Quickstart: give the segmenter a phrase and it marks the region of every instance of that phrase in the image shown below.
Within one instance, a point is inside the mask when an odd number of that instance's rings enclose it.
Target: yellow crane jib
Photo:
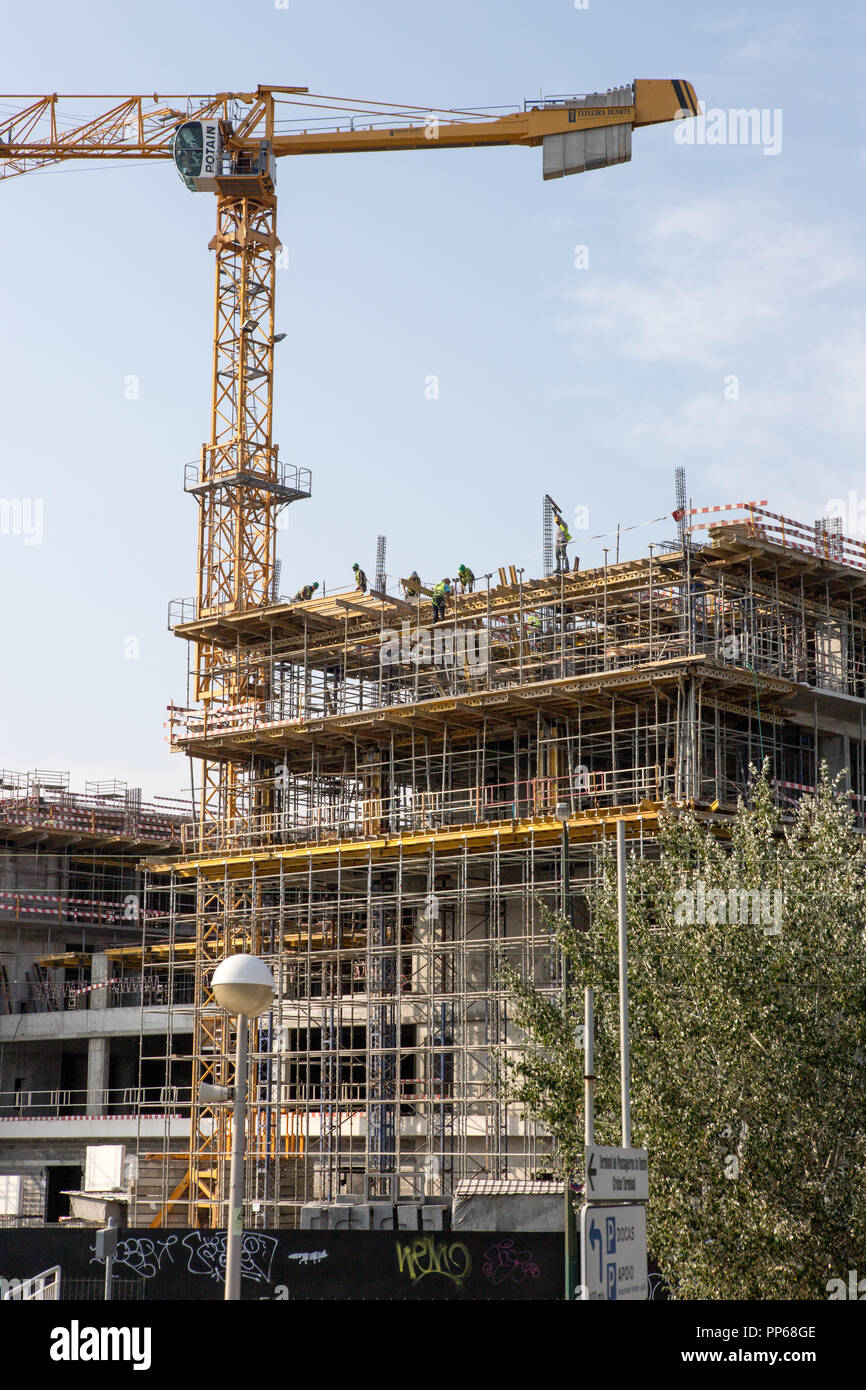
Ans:
[[[395,113],[385,120],[372,120],[373,112],[362,113],[343,126],[275,132],[269,96],[277,89],[260,88],[256,98],[270,115],[264,139],[259,121],[247,119],[242,132],[220,117],[190,119],[176,129],[171,151],[183,181],[190,190],[265,197],[275,190],[275,158],[294,155],[504,145],[543,145],[543,178],[549,179],[624,162],[631,159],[631,135],[634,128],[698,115],[698,102],[692,85],[684,79],[641,80],[601,93],[548,97],[524,103],[524,109],[503,115],[480,112],[442,113],[411,111]]]

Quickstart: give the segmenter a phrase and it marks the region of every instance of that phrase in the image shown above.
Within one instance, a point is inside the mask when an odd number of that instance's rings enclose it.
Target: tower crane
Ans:
[[[184,486],[198,506],[197,583],[193,620],[177,627],[196,642],[194,698],[208,716],[244,702],[269,698],[266,675],[249,676],[239,655],[209,634],[209,626],[226,616],[267,608],[274,595],[277,519],[282,507],[310,495],[310,470],[280,460],[272,429],[274,350],[282,335],[275,332],[275,273],[280,246],[276,228],[276,162],[288,156],[358,152],[449,149],[506,145],[541,146],[545,180],[630,161],[633,129],[699,114],[694,88],[684,80],[638,80],[607,92],[539,98],[512,109],[452,110],[319,96],[302,87],[260,85],[253,91],[208,95],[0,96],[0,180],[74,160],[172,160],[187,189],[216,195],[216,230],[208,246],[215,254],[215,303],[210,434],[197,462],[186,466]],[[219,852],[226,844],[224,829],[267,809],[260,799],[268,796],[244,765],[202,758],[197,843]],[[214,1118],[211,1138],[199,1137],[199,1119],[208,1102],[194,1101],[189,1183],[191,1211],[206,1207],[216,1220],[226,1133],[225,1116]],[[197,890],[196,999],[203,1005],[208,997],[206,970],[226,948],[215,922],[220,886],[199,880]],[[220,1012],[197,1007],[194,1050],[201,1082],[210,1082],[227,1048],[227,1025]]]

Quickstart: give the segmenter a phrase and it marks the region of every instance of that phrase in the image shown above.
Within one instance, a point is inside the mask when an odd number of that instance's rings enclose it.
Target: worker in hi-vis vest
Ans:
[[[559,514],[555,512],[554,516],[557,528],[555,548],[556,568],[554,573],[568,573],[568,563],[567,546],[572,537],[564,520]]]
[[[442,578],[433,588],[432,594],[433,612],[433,622],[445,620],[445,606],[446,598],[450,596],[452,592],[449,578]]]

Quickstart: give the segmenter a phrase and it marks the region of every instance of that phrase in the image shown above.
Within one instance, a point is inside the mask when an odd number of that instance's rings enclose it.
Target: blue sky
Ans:
[[[544,184],[540,149],[441,151],[281,161],[279,229],[290,263],[279,275],[275,437],[283,457],[313,468],[313,500],[294,506],[280,538],[284,593],[313,578],[339,587],[355,559],[372,571],[377,533],[388,535],[388,572],[438,577],[465,561],[479,573],[510,563],[541,572],[541,494],[549,490],[569,513],[588,507],[589,529],[575,536],[583,564],[601,563],[602,534],[672,510],[674,466],[684,465],[695,506],[766,497],[774,510],[811,522],[834,498],[863,497],[864,272],[864,10],[853,3],[732,5],[611,0],[436,4],[248,0],[244,2],[3,6],[2,92],[208,92],[279,81],[339,95],[438,106],[513,104],[536,94],[593,91],[644,77],[688,77],[709,113],[754,106],[772,120],[777,154],[747,143],[679,143],[672,125],[635,132],[631,164]],[[194,592],[195,503],[182,492],[183,463],[196,457],[208,431],[214,199],[188,193],[168,163],[134,167],[71,166],[4,182],[0,274],[0,498],[41,501],[42,543],[0,534],[3,641],[0,765],[72,769],[73,779],[121,776],[149,793],[178,794],[187,784],[186,764],[162,742],[166,703],[185,700],[185,650],[165,629],[168,600]],[[673,534],[671,523],[628,533],[624,555]],[[127,376],[139,378],[139,399],[124,398]],[[425,398],[427,376],[439,377],[439,399]]]

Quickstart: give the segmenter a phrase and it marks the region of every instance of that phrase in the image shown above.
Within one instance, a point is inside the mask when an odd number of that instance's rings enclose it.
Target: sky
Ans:
[[[602,90],[639,78],[688,78],[704,107],[704,120],[635,131],[631,163],[544,183],[539,148],[330,155],[280,161],[278,228],[289,262],[278,274],[275,436],[282,458],[312,469],[313,497],[290,508],[278,541],[284,594],[318,578],[331,589],[349,585],[353,560],[374,572],[377,534],[387,535],[388,573],[436,579],[466,562],[479,574],[510,564],[540,574],[542,495],[549,491],[570,518],[582,567],[600,563],[620,524],[623,559],[675,534],[673,521],[644,524],[674,509],[674,468],[682,465],[695,507],[767,499],[772,510],[805,521],[843,510],[845,531],[866,540],[864,237],[866,11],[844,0],[829,9],[797,0],[725,7],[700,0],[440,0],[435,7],[373,0],[270,0],[72,5],[45,0],[38,6],[1,5],[0,115],[23,93],[203,93],[282,83],[340,96],[440,107],[521,105],[526,97]],[[182,795],[189,784],[186,762],[165,743],[166,704],[186,702],[186,646],[167,630],[168,602],[194,593],[196,502],[183,492],[183,464],[198,457],[209,428],[215,199],[187,191],[169,162],[125,166],[67,165],[0,184],[0,592],[4,641],[0,683],[0,767],[69,769],[77,789],[88,779],[123,779],[150,795]],[[731,113],[746,107],[762,114],[756,140],[744,140]]]

